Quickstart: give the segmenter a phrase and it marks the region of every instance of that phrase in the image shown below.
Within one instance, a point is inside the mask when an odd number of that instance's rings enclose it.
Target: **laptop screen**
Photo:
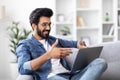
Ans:
[[[90,47],[86,48],[78,49],[73,48],[73,54],[70,54],[70,55],[66,57],[66,59],[68,63],[71,68],[71,72],[76,72],[74,71],[80,70],[84,68],[91,62],[95,59],[98,58],[102,50],[103,46],[99,46],[95,47]]]

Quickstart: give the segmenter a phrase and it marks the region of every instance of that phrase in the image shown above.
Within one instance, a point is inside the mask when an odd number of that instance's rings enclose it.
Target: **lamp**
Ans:
[[[4,17],[5,13],[5,7],[4,6],[0,6],[0,19],[2,19]]]

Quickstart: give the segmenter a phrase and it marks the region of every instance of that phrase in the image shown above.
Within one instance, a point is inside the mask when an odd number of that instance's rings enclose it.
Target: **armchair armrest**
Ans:
[[[32,75],[19,75],[16,80],[34,80]]]

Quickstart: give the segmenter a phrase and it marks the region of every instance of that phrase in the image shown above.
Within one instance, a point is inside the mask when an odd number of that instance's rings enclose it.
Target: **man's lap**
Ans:
[[[71,73],[66,73],[58,74],[54,76],[49,78],[48,80],[95,80],[97,79],[90,79],[92,75],[93,77],[93,75],[90,74],[93,73],[95,74],[94,77],[96,77],[96,74],[99,76],[103,73],[101,72],[104,72],[107,66],[106,65],[105,61],[102,59],[97,59],[95,60],[91,63],[85,68],[79,72],[73,75],[69,74]],[[30,75],[22,75],[18,77],[17,80],[33,80],[33,77]],[[85,79],[86,78],[86,75],[87,73],[87,79]],[[93,68],[95,71],[95,72],[92,70]],[[85,77],[84,79],[83,76],[84,77]]]
[[[49,80],[96,80],[100,75],[101,77],[101,75],[104,71],[106,68],[106,62],[102,59],[99,58],[97,59],[92,62],[85,68],[81,71],[73,75],[72,75],[68,73],[64,73],[56,75],[48,79]],[[90,75],[93,73],[94,73],[94,75]]]

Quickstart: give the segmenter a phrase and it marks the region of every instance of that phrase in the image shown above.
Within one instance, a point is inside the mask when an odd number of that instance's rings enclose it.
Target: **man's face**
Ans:
[[[51,22],[49,17],[41,17],[39,20],[39,22],[36,29],[37,33],[39,36],[40,37],[44,39],[48,38],[51,28]]]

